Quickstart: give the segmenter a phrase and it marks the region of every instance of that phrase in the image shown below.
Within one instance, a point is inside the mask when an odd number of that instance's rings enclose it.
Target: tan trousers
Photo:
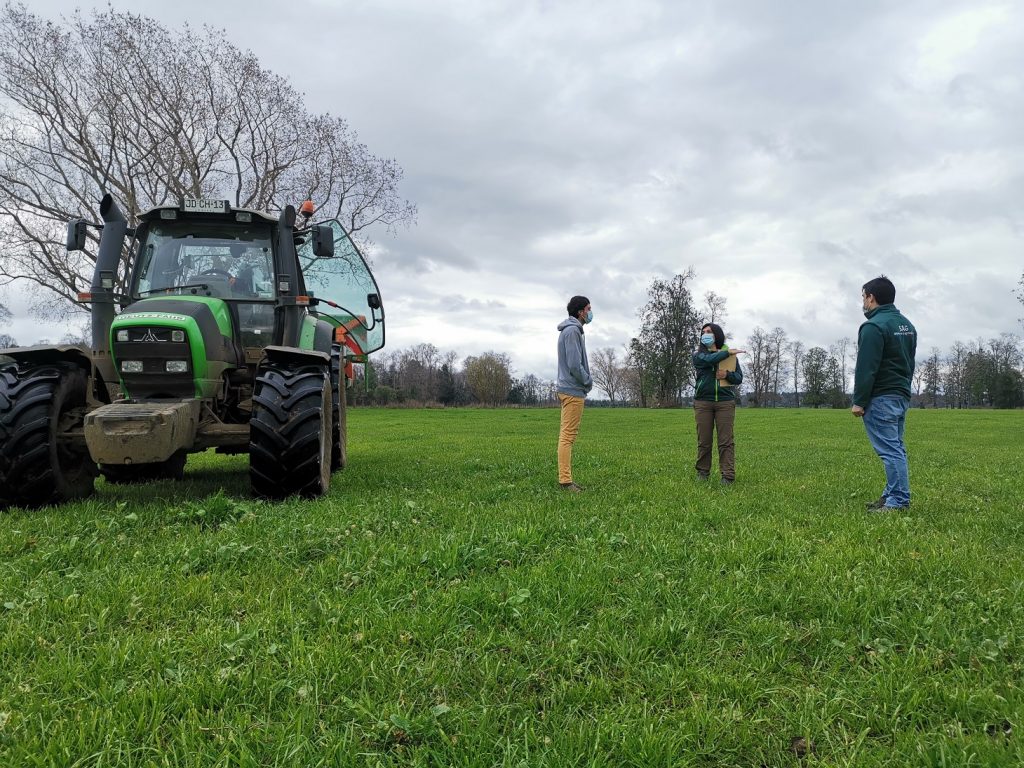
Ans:
[[[584,398],[558,393],[561,409],[560,430],[557,450],[559,483],[572,483],[572,449],[578,433],[585,402]]]
[[[694,405],[698,448],[695,466],[697,472],[703,475],[710,475],[712,460],[713,434],[717,428],[717,435],[719,459],[719,469],[723,479],[735,480],[735,454],[733,433],[736,404],[734,400],[715,402],[711,401],[695,400]]]

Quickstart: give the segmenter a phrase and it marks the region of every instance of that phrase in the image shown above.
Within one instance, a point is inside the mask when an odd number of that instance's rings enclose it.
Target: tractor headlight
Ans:
[[[117,331],[116,340],[119,342],[125,342],[129,341],[129,334],[128,330],[124,329]]]
[[[143,362],[138,360],[125,360],[121,362],[121,371],[125,373],[139,373],[143,372]]]
[[[171,335],[171,341],[180,343],[185,341],[185,332],[182,330],[172,330]]]
[[[188,363],[184,360],[168,360],[166,363],[166,371],[170,373],[184,373],[188,371]]]

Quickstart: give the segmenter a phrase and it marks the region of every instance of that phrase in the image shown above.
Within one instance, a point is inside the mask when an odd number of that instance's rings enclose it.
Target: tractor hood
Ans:
[[[110,342],[113,360],[125,391],[134,399],[197,397],[212,397],[222,385],[223,372],[242,364],[241,352],[235,341],[229,307],[222,299],[194,296],[149,297],[134,303],[115,318],[111,326]]]

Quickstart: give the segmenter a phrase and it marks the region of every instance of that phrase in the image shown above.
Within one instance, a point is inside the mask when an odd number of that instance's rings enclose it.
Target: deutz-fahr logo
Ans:
[[[140,318],[148,318],[164,320],[171,320],[181,322],[186,322],[189,318],[175,314],[160,312],[141,312],[137,313],[131,313],[124,316],[133,320]]]

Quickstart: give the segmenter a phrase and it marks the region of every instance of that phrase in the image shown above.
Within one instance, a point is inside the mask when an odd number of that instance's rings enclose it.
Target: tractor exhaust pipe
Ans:
[[[110,328],[115,315],[115,291],[118,268],[128,227],[128,221],[111,195],[108,193],[103,196],[100,206],[100,213],[104,223],[97,256],[91,288],[92,298],[92,347],[94,356],[104,356],[108,354]]]

